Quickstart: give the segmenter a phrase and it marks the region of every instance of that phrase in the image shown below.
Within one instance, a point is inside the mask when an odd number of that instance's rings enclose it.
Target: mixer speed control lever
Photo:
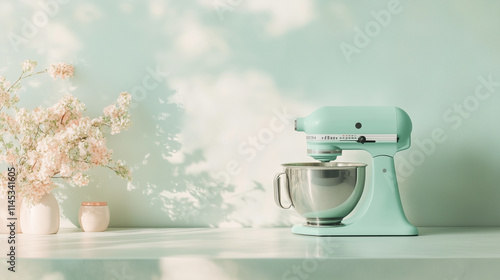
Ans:
[[[367,143],[374,143],[377,141],[373,140],[367,140],[365,136],[360,136],[357,140],[357,142],[362,144]]]

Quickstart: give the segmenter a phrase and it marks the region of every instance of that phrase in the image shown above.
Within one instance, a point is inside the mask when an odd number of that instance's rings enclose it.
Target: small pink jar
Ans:
[[[82,230],[86,232],[96,232],[105,231],[109,224],[110,218],[110,214],[109,209],[106,202],[82,202],[79,211],[79,223]]]

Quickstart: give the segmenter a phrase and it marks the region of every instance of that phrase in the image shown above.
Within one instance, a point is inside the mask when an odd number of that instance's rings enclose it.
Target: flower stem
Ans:
[[[44,70],[24,76],[24,74],[27,72],[23,72],[15,82],[8,88],[6,92],[10,93],[11,89],[15,86],[23,79],[36,75],[44,73],[48,71],[48,69],[46,69]]]

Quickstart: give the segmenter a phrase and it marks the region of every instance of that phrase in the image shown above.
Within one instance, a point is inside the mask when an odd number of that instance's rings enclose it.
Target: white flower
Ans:
[[[25,60],[21,65],[23,72],[29,73],[33,72],[34,68],[37,66],[37,62],[35,61],[29,60]]]
[[[4,90],[5,91],[10,88],[11,84],[10,82],[5,79],[5,77],[1,76],[0,76],[0,89]]]
[[[9,105],[10,95],[10,94],[5,91],[4,90],[0,88],[0,107],[7,106]]]
[[[67,95],[62,98],[54,105],[48,108],[38,107],[33,109],[19,108],[15,105],[19,100],[17,90],[21,88],[20,80],[32,76],[37,63],[27,59],[21,66],[23,71],[18,81],[12,85],[0,75],[0,110],[4,108],[11,110],[7,112],[0,111],[0,147],[4,150],[0,153],[0,163],[16,164],[17,177],[19,184],[16,192],[23,197],[25,202],[33,204],[40,200],[42,196],[58,186],[52,181],[61,178],[74,185],[81,186],[88,185],[90,177],[83,173],[94,167],[103,166],[111,168],[117,175],[131,181],[131,172],[121,160],[115,164],[112,158],[112,150],[107,147],[104,131],[111,127],[111,134],[116,134],[130,126],[130,115],[128,111],[131,95],[125,92],[121,93],[117,101],[104,109],[103,115],[93,119],[83,116],[85,105],[72,95]],[[40,74],[46,72],[54,78],[59,77],[64,79],[73,75],[74,67],[63,63],[53,64],[47,71],[36,72]],[[7,181],[0,171],[0,195],[5,193]]]
[[[85,175],[80,172],[77,172],[72,178],[73,183],[77,185],[78,186],[85,186],[89,184],[90,179],[88,175]]]
[[[120,107],[124,107],[128,108],[128,107],[130,104],[131,99],[132,95],[127,92],[122,92],[119,97],[117,101],[119,106]]]
[[[50,65],[48,71],[49,75],[55,80],[58,76],[59,77],[64,80],[65,79],[69,77],[73,77],[74,71],[74,66],[61,62]]]

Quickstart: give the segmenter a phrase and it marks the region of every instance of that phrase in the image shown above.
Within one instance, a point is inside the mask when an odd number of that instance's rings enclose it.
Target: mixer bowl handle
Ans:
[[[286,175],[287,174],[283,172],[277,174],[274,179],[274,195],[275,203],[280,207],[284,209],[289,209],[292,205],[293,207],[293,202],[292,202],[288,185],[288,180]],[[284,175],[285,176],[286,182],[286,189],[285,187],[288,196],[290,200],[290,204],[288,207],[284,207],[281,202],[281,196],[280,177]]]

